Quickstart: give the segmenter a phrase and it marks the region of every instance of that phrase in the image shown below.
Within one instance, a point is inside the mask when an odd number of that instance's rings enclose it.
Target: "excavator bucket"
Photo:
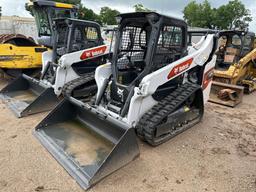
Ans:
[[[65,99],[35,128],[34,135],[41,143],[78,183],[83,189],[87,189],[105,177],[124,166],[139,156],[139,151],[134,128],[128,127],[110,116],[106,116],[102,114],[96,113],[94,109],[79,101],[70,98],[69,100]]]
[[[220,104],[225,106],[234,107],[241,103],[243,98],[244,92],[244,87],[240,86],[223,83],[217,82],[213,82],[212,85],[209,102]]]
[[[59,103],[59,100],[55,94],[53,89],[46,86],[35,79],[23,74],[8,85],[0,91],[0,97],[8,106],[14,113],[19,118],[30,115],[51,110]]]

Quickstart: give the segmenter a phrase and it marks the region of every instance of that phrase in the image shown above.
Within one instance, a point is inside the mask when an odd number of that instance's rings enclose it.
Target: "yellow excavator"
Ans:
[[[256,90],[256,46],[255,34],[251,32],[245,31],[230,30],[228,31],[223,31],[219,32],[219,48],[217,52],[217,60],[216,65],[214,71],[213,79],[213,83],[212,87],[209,101],[215,103],[227,106],[234,107],[242,102],[243,95],[244,93],[248,94]]]
[[[38,44],[30,37],[25,36],[20,34],[6,34],[0,35],[0,68],[4,73],[13,78],[17,77],[24,73],[28,75],[34,75],[41,71],[42,61],[42,53],[48,50],[48,48],[52,48],[52,27],[53,19],[62,17],[69,18],[77,18],[77,7],[73,5],[69,4],[59,3],[51,1],[39,0],[30,0],[26,5],[26,9],[31,12],[35,19],[37,27],[38,33]]]

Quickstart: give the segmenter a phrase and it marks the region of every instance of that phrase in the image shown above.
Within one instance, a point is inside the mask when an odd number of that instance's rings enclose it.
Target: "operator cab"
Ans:
[[[104,44],[103,39],[101,35],[100,25],[98,23],[94,22],[75,19],[70,19],[60,18],[54,20],[54,28],[53,26],[54,31],[53,35],[55,43],[53,49],[54,49],[53,53],[55,53],[54,59],[56,64],[60,57],[66,54],[84,50],[87,49],[100,46]],[[102,58],[98,57],[89,61],[83,61],[73,64],[72,67],[74,71],[81,75],[85,73],[92,72],[102,63]]]
[[[230,65],[240,62],[238,61],[254,49],[254,42],[255,34],[250,32],[238,31],[223,31],[219,33],[219,47],[217,52],[216,53],[217,57],[216,68],[218,70],[227,70],[230,66]]]
[[[187,48],[186,41],[186,32],[187,30],[185,22],[180,20],[159,15],[159,14],[153,12],[151,13],[132,13],[119,15],[121,21],[119,30],[116,37],[117,41],[115,47],[113,59],[116,75],[116,83],[128,86],[132,84],[136,85],[145,75],[177,60],[184,56]]]
[[[115,39],[116,39],[112,62],[113,79],[110,88],[111,92],[110,94],[113,102],[117,105],[122,108],[125,103],[133,93],[134,87],[138,87],[142,79],[149,74],[174,62],[187,55],[187,24],[182,20],[166,16],[160,15],[154,12],[139,12],[135,13],[120,14],[117,18],[119,25]],[[156,95],[160,92],[169,92],[172,86],[170,82],[169,84],[162,87],[157,91]],[[177,86],[177,83],[172,82]]]
[[[58,19],[54,19],[54,28],[53,26],[55,45],[57,47],[53,47],[56,49],[57,57],[58,58],[68,53],[70,53],[103,45],[103,40],[101,36],[100,25],[94,22],[75,19],[70,19],[60,18]]]
[[[91,48],[100,46],[104,44],[103,38],[101,36],[101,32],[99,23],[89,21],[67,18],[59,18],[53,20],[53,35],[51,36],[53,44],[53,52],[52,50],[53,55],[52,60],[54,64],[58,64],[59,59],[67,54],[82,51]],[[81,76],[88,73],[94,72],[97,67],[106,61],[106,57],[98,57],[90,59],[83,60],[79,62],[71,64],[72,69],[77,73],[77,75]],[[54,65],[49,68],[47,76],[48,81],[53,82],[55,79],[55,70]]]

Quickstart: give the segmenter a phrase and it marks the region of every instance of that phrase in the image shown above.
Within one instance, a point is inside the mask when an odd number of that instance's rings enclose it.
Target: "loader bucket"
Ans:
[[[217,82],[213,82],[210,95],[209,102],[210,102],[223,105],[225,106],[234,107],[240,103],[241,103],[243,98],[244,92],[244,87],[240,86],[223,83]]]
[[[139,154],[139,150],[134,129],[120,122],[112,117],[101,115],[91,108],[79,101],[72,99],[69,100],[65,99],[35,128],[34,135],[40,142],[51,154],[66,170],[76,181],[83,189],[87,189],[105,177],[124,166],[135,159]]]
[[[12,82],[0,91],[0,97],[8,106],[14,113],[18,118],[22,117],[27,116],[38,113],[48,111],[52,109],[56,106],[59,101],[52,88],[47,87],[38,81],[30,77],[23,74],[23,75],[19,77]]]

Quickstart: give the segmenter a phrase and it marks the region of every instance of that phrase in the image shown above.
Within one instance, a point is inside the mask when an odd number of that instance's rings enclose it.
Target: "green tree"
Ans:
[[[190,26],[195,27],[201,27],[210,28],[210,29],[214,27],[213,24],[212,17],[214,16],[214,12],[208,0],[205,0],[203,3],[199,4],[194,1],[190,2],[184,9],[183,11],[184,15],[184,18]]]
[[[115,25],[117,24],[116,19],[116,17],[119,13],[120,15],[120,12],[114,9],[112,9],[108,7],[102,7],[100,12],[100,16],[101,20],[104,25]]]
[[[133,6],[135,10],[135,12],[148,12],[153,11],[145,7],[144,6],[144,5],[140,3],[138,4],[137,4]]]
[[[215,24],[218,28],[223,29],[230,29],[235,28],[244,29],[248,27],[250,22],[252,21],[252,18],[249,10],[245,8],[245,6],[241,1],[237,0],[231,0],[227,5],[223,5],[219,7],[216,11],[215,18],[214,17]]]
[[[184,15],[184,18],[190,26],[208,28],[213,29],[211,28],[226,29],[237,28],[244,29],[248,27],[250,22],[252,21],[252,18],[249,10],[245,8],[245,5],[239,0],[231,0],[228,4],[220,6],[219,8],[212,8],[208,0],[205,0],[204,2],[200,4],[195,1],[190,2],[184,9],[183,11]]]
[[[2,7],[0,5],[0,18],[2,15]]]
[[[78,18],[84,20],[88,20],[98,22],[100,24],[102,24],[100,16],[97,14],[91,9],[89,9],[83,6],[80,6],[78,13]]]

